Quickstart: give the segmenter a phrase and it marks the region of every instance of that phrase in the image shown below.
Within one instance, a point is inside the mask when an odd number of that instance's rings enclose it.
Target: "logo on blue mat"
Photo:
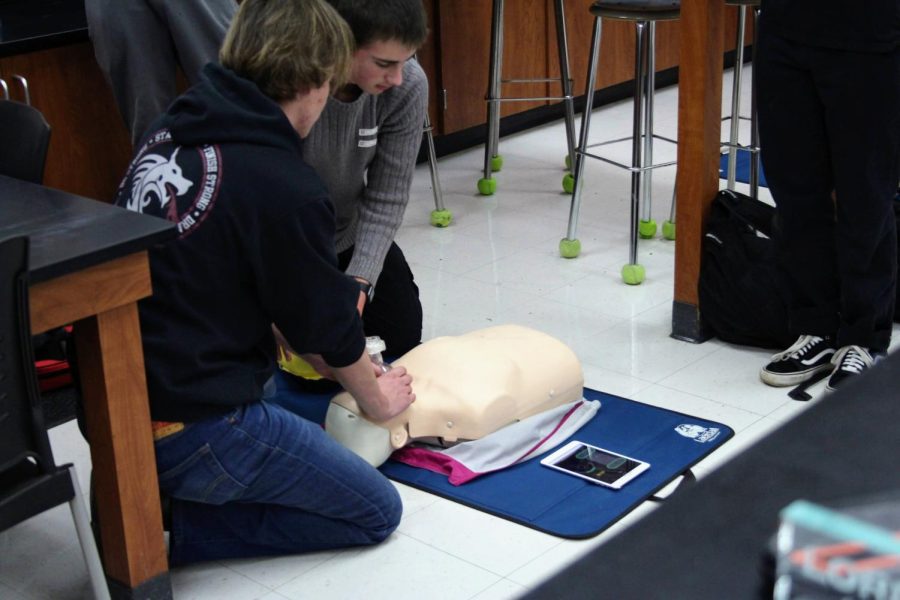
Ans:
[[[680,424],[675,427],[676,432],[685,437],[692,439],[696,442],[701,443],[707,443],[716,439],[720,433],[720,429],[713,427],[706,427],[695,424]]]

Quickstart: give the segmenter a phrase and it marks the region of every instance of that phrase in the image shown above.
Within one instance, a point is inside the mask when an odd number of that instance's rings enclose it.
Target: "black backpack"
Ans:
[[[741,193],[725,190],[718,193],[712,204],[703,241],[699,282],[699,308],[701,320],[710,333],[727,342],[776,349],[788,347],[795,339],[788,333],[787,290],[786,276],[776,267],[774,246],[772,239],[775,215],[774,207]]]

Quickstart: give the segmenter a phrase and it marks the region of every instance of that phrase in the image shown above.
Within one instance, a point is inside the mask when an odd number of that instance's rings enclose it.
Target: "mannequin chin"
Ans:
[[[435,338],[418,346],[394,362],[395,366],[404,366],[411,375],[417,399],[409,408],[389,421],[377,423],[367,418],[349,393],[342,392],[333,398],[325,419],[326,432],[374,466],[379,466],[396,450],[417,439],[436,438],[446,443],[478,439],[514,422],[581,398],[583,389],[583,373],[576,355],[560,341],[546,334],[517,325],[503,325],[478,330],[459,336]]]
[[[390,432],[386,429],[355,412],[339,404],[332,402],[326,415],[325,428],[330,435],[371,464],[377,466],[386,461],[394,449],[390,441]]]

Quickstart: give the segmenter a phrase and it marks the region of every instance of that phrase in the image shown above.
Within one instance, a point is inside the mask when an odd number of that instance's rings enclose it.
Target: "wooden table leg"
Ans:
[[[711,203],[719,188],[719,166],[722,83],[724,45],[723,37],[725,7],[723,0],[683,0],[681,7],[681,39],[679,75],[678,166],[676,186],[677,200],[677,236],[675,256],[675,281],[672,326],[672,337],[699,343],[710,337],[703,330],[698,304],[698,290],[701,250],[705,220]]]
[[[134,302],[76,322],[74,331],[93,466],[94,491],[99,515],[104,563],[113,598],[172,598],[163,533],[153,444],[137,308]]]

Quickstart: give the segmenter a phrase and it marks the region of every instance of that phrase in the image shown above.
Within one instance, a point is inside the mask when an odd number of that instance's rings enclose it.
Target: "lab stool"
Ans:
[[[444,207],[442,190],[439,178],[437,164],[437,160],[433,138],[433,127],[426,109],[423,131],[425,138],[426,147],[435,204],[435,208],[430,215],[430,225],[441,228],[450,226],[452,218],[452,213]],[[418,63],[418,57],[416,54],[414,58]]]
[[[499,153],[500,102],[546,100],[562,100],[564,104],[568,154],[566,158],[567,166],[574,165],[574,147],[575,143],[574,124],[574,108],[572,90],[572,81],[569,74],[568,47],[563,0],[554,0],[555,20],[560,74],[559,78],[519,79],[502,80],[503,26],[504,0],[493,0],[491,27],[491,58],[490,62],[488,92],[486,97],[488,130],[484,156],[483,177],[478,181],[477,188],[481,195],[492,195],[496,190],[497,182],[491,173],[502,170],[503,158]],[[557,82],[561,84],[562,96],[550,97],[501,97],[501,84],[542,83]]]
[[[580,135],[575,154],[574,185],[567,234],[559,243],[560,256],[571,258],[578,256],[581,249],[576,233],[577,223],[584,183],[584,159],[588,156],[631,171],[631,204],[629,261],[621,270],[623,282],[633,285],[642,283],[645,277],[644,267],[637,262],[638,237],[654,237],[657,227],[651,216],[650,184],[653,169],[674,165],[675,161],[653,164],[653,143],[655,138],[674,144],[676,141],[653,133],[653,103],[655,91],[655,28],[657,21],[676,20],[680,13],[680,0],[598,0],[591,5],[590,12],[595,17],[586,87],[587,101],[582,117]],[[634,22],[636,27],[635,62],[635,83],[632,136],[588,145],[591,116],[591,107],[596,78],[601,36],[602,19],[614,19]],[[632,144],[631,164],[627,165],[587,151],[590,148],[629,140]],[[674,238],[674,222],[664,224],[663,231],[666,237]],[[644,212],[639,220],[639,209]]]
[[[755,76],[751,79],[751,113],[749,118],[751,129],[751,138],[749,146],[739,144],[739,130],[740,120],[748,118],[740,116],[740,104],[744,55],[745,30],[748,6],[753,12],[754,36],[751,59],[755,67],[756,43],[760,10],[760,0],[725,0],[726,5],[737,7],[738,12],[736,49],[731,102],[731,114],[722,120],[730,120],[730,129],[728,142],[722,144],[728,151],[727,174],[727,190],[735,190],[736,168],[739,150],[747,151],[750,155],[749,184],[750,197],[758,198],[760,174],[759,139],[757,116],[757,106]]]
[[[452,218],[452,213],[445,208],[443,200],[442,190],[439,178],[437,166],[437,160],[433,138],[433,128],[429,117],[426,112],[423,133],[425,137],[429,165],[435,204],[435,208],[430,215],[430,225],[441,228],[450,226]]]

